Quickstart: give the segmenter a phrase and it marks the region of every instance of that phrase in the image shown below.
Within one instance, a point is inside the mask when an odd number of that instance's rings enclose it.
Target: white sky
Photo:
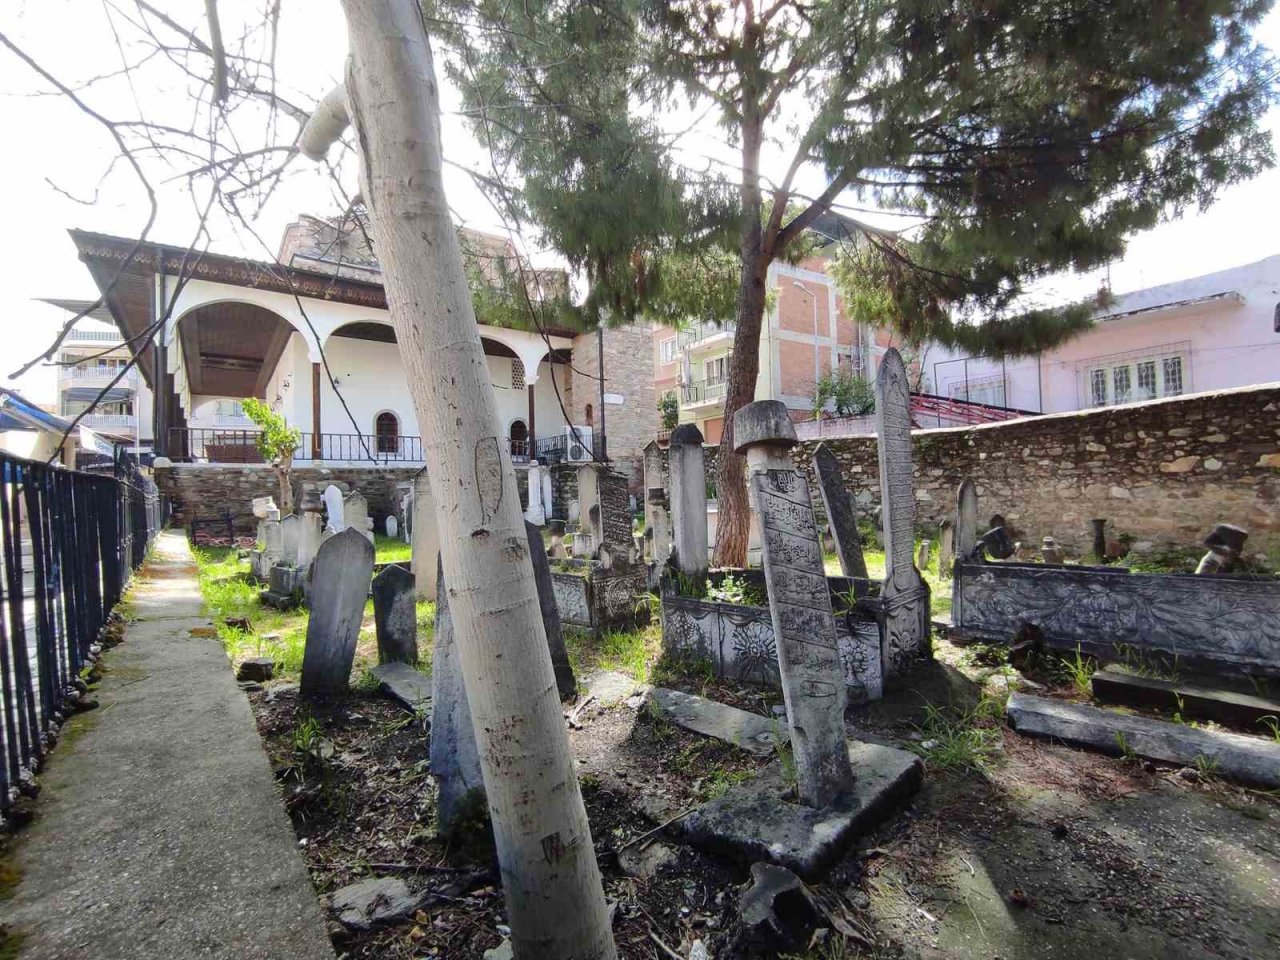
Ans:
[[[70,226],[135,237],[145,222],[146,207],[136,183],[121,165],[97,187],[115,148],[107,132],[60,97],[31,95],[46,88],[28,66],[0,47],[0,126],[7,134],[0,158],[0,182],[6,187],[8,223],[0,237],[0,384],[17,387],[35,402],[53,402],[56,382],[51,368],[37,368],[16,383],[7,377],[19,364],[44,349],[66,313],[34,300],[42,297],[95,298],[98,292],[65,233]],[[1113,289],[1118,293],[1243,264],[1280,252],[1280,170],[1224,192],[1215,207],[1132,238],[1126,258],[1110,267]],[[71,86],[121,67],[101,0],[7,0],[0,18],[1,31]],[[337,0],[284,0],[276,72],[300,105],[309,106],[337,81],[346,49],[345,25]],[[274,252],[284,225],[301,213],[332,214],[338,209],[329,181],[310,165],[300,161],[254,226]],[[180,110],[187,97],[181,85],[157,92],[147,87],[148,73],[137,75],[137,102],[127,82],[117,77],[84,94],[93,106],[114,120],[138,116],[138,102]],[[180,183],[165,186],[153,239],[173,244],[187,244],[196,223],[192,201]],[[447,169],[447,185],[456,214],[480,229],[500,230],[500,221],[460,171]],[[443,83],[445,157],[481,168],[485,157],[455,115],[457,96]],[[211,223],[215,251],[262,259],[269,256],[255,240],[220,220]],[[1102,275],[1057,277],[1038,291],[1052,298],[1075,298],[1097,288]],[[693,132],[683,146],[689,155],[714,154],[731,163],[734,155],[720,142],[722,132],[707,126]],[[179,22],[203,27],[203,0],[152,0]],[[237,18],[260,8],[259,0],[221,0],[225,34],[233,36]],[[1272,50],[1280,50],[1280,11],[1273,11],[1257,34]],[[1273,136],[1280,137],[1280,110],[1264,119]],[[785,165],[780,147],[763,167],[774,172]],[[96,198],[96,204],[78,203],[59,192],[50,182],[80,198]]]

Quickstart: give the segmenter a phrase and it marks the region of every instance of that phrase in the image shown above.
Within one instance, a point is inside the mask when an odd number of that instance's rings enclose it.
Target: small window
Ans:
[[[517,419],[511,423],[509,430],[510,451],[513,458],[524,459],[529,458],[528,431],[527,426],[523,420]]]
[[[1105,406],[1107,403],[1107,379],[1105,369],[1098,368],[1091,371],[1090,381],[1091,383],[1091,398],[1093,406]]]
[[[1114,402],[1118,404],[1126,403],[1132,400],[1131,379],[1131,368],[1127,365],[1112,368],[1113,382],[1113,392]]]
[[[593,425],[593,405],[589,403],[585,405],[584,416],[585,422],[588,427]]]
[[[1136,400],[1147,400],[1156,399],[1157,392],[1156,364],[1154,360],[1138,362],[1137,367],[1137,388]]]
[[[384,412],[377,416],[375,423],[376,446],[379,453],[397,453],[399,448],[399,428],[398,419],[394,413]]]
[[[664,364],[675,362],[676,350],[676,338],[673,337],[660,342],[660,362]]]
[[[706,361],[704,365],[705,379],[708,384],[717,384],[725,381],[727,369],[727,357],[722,356],[712,359]]]
[[[1180,395],[1183,391],[1183,369],[1181,356],[1164,357],[1163,364],[1164,386],[1164,396],[1173,396]]]
[[[511,385],[512,389],[525,389],[526,385],[525,370],[523,363],[519,358],[512,359]]]

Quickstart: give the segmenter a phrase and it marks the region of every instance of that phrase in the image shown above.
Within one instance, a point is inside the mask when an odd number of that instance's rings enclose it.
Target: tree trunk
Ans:
[[[458,651],[480,753],[516,958],[616,958],[589,827],[573,764],[542,621],[513,468],[497,430],[497,410],[455,232],[443,190],[438,93],[428,36],[416,0],[343,0],[352,44],[346,85],[349,110],[363,156],[362,184],[391,314],[419,422],[436,511]]]
[[[293,512],[293,501],[291,483],[291,471],[293,459],[293,453],[287,453],[277,461],[276,470],[280,496],[279,509],[281,517],[287,516]]]
[[[714,561],[717,566],[745,567],[749,537],[750,509],[745,479],[745,459],[734,452],[733,415],[742,406],[754,400],[759,367],[759,343],[766,299],[765,285],[768,259],[763,248],[762,201],[759,185],[759,163],[762,125],[748,116],[743,123],[743,178],[741,191],[743,206],[743,229],[740,250],[742,265],[736,317],[736,329],[723,414],[722,435],[716,461],[716,493],[718,508]]]

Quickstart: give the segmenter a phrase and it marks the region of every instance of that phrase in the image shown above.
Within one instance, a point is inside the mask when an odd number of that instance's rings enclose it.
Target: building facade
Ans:
[[[932,348],[922,360],[937,395],[1052,414],[1280,381],[1280,254],[1247,265],[1116,296],[1097,313],[1095,328],[1057,348],[1037,356],[998,361]]]

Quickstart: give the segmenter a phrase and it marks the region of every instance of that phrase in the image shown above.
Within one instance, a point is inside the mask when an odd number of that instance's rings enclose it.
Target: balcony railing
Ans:
[[[593,430],[590,439],[582,437],[587,443],[581,444],[565,435],[536,439],[534,449],[536,458],[541,465],[553,465],[564,462],[588,462],[592,460],[602,462],[607,459],[607,437]]]
[[[312,433],[301,433],[299,443],[294,453],[294,462],[310,462],[316,460],[387,464],[393,463],[420,464],[424,462],[421,438],[406,436],[380,438],[372,435],[324,433],[319,435],[318,459]],[[257,445],[259,431],[255,429],[209,428],[171,428],[169,434],[169,457],[176,460],[217,463],[263,463],[264,459]]]
[[[727,379],[722,378],[714,380],[695,381],[681,385],[682,401],[687,405],[694,405],[716,401],[724,397],[727,389]]]
[[[133,429],[137,418],[131,414],[114,414],[90,413],[81,418],[80,423],[91,428],[102,429]]]
[[[99,366],[73,366],[61,368],[60,379],[77,381],[96,380],[110,382],[120,373],[119,367]],[[137,377],[136,367],[131,367],[121,378],[117,383],[122,384],[131,384],[136,383]]]
[[[116,331],[85,330],[74,326],[66,338],[65,342],[89,341],[102,342],[123,342],[123,337]]]
[[[718,335],[723,334],[733,335],[737,326],[733,323],[727,323],[722,325],[710,322],[699,322],[677,333],[677,348],[682,349]]]

